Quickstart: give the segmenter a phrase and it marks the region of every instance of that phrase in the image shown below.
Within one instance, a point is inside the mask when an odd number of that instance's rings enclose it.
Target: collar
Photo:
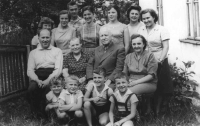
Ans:
[[[65,92],[67,95],[71,95],[73,93],[68,93],[70,92],[66,89],[65,88]],[[74,95],[77,94],[78,89],[74,94],[73,92]]]
[[[123,97],[127,95],[134,93],[128,88],[126,92],[123,96]],[[120,92],[119,91],[118,89],[116,92],[118,96],[119,94],[121,96]]]
[[[40,50],[51,50],[53,46],[50,44],[50,46],[46,49],[42,48],[41,44],[38,44],[37,49]]]
[[[138,60],[140,60],[147,51],[146,50],[142,50],[144,51],[142,52],[139,59],[137,57],[135,52],[133,52],[135,59]]]
[[[113,42],[111,41],[108,46],[104,46],[103,44],[103,47],[104,51],[107,51],[113,44]]]
[[[70,19],[72,20],[69,21],[73,24],[74,24],[80,20],[82,19],[82,18],[78,16],[79,17],[75,20]]]

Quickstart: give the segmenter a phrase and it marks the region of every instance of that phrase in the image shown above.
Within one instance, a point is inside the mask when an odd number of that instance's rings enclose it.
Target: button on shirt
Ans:
[[[62,92],[61,93],[59,97],[61,100],[65,101],[65,103],[66,105],[76,103],[74,104],[78,103],[78,99],[83,97],[83,95],[82,91],[78,90],[74,93],[73,94],[69,93],[67,89]]]
[[[130,89],[127,89],[126,93],[122,96],[121,95],[119,91],[119,90],[114,93],[114,95],[116,98],[118,102],[125,103],[127,98],[128,98],[129,95],[133,93]],[[138,102],[138,99],[134,93],[130,98],[127,103],[128,110],[130,111],[131,109],[131,104],[136,103],[134,102]],[[120,106],[120,104],[118,108],[119,110],[117,111],[126,111],[125,107],[124,106]],[[110,100],[113,104],[115,102],[113,98],[114,97],[110,97]]]
[[[28,66],[27,75],[33,80],[38,80],[38,78],[36,74],[35,75],[35,70],[41,68],[54,68],[54,69],[53,73],[49,75],[49,79],[50,79],[56,76],[59,76],[61,73],[63,61],[63,57],[62,52],[59,48],[54,47],[51,45],[50,44],[49,48],[45,49],[42,48],[40,44],[38,47],[30,52],[28,62]]]
[[[157,80],[156,76],[158,65],[158,63],[155,58],[154,54],[146,50],[144,51],[143,51],[139,59],[137,57],[135,53],[134,52],[127,55],[125,61],[124,71],[126,74],[127,72],[129,76],[130,74],[130,80],[137,80],[147,75],[153,75],[154,78],[150,81],[146,83],[155,83],[156,85]]]

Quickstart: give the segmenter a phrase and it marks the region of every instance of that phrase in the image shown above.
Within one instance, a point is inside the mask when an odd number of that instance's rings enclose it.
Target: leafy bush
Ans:
[[[170,66],[172,79],[174,87],[174,91],[173,95],[170,99],[170,102],[168,103],[168,107],[171,112],[175,112],[180,110],[184,108],[185,109],[191,109],[192,106],[190,105],[194,105],[191,103],[193,103],[191,98],[195,97],[199,97],[199,93],[197,91],[196,93],[196,88],[198,85],[196,81],[191,79],[190,77],[191,77],[196,73],[192,71],[189,71],[189,69],[194,63],[193,61],[189,61],[187,62],[183,62],[185,68],[177,67],[176,63],[171,64]]]

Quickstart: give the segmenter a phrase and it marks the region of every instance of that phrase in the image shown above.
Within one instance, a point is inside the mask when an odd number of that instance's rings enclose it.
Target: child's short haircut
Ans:
[[[106,70],[103,68],[97,67],[99,68],[97,68],[92,72],[99,75],[103,75],[105,78],[106,74]]]
[[[53,77],[50,81],[50,86],[57,85],[62,84],[60,85],[64,86],[64,81],[62,77],[61,76],[59,77]]]
[[[115,81],[117,80],[115,79],[126,79],[128,83],[129,81],[129,79],[127,75],[123,72],[119,72],[117,73],[116,73],[114,77]]]
[[[78,77],[74,75],[71,75],[65,78],[65,82],[66,84],[70,81],[75,81],[78,85],[79,83],[79,78]]]

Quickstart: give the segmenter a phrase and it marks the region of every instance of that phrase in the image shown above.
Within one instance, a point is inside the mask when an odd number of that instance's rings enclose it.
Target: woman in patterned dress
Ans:
[[[84,87],[86,79],[86,69],[88,61],[90,57],[90,55],[86,52],[82,51],[82,44],[81,44],[79,39],[77,38],[73,38],[75,39],[71,40],[69,46],[71,50],[71,52],[64,56],[63,59],[63,75],[64,77],[68,77],[70,75],[74,75],[78,77],[79,79],[80,84],[79,86],[80,90],[84,89]]]
[[[118,6],[114,5],[110,5],[108,8],[108,16],[109,22],[105,25],[101,27],[107,27],[110,31],[112,35],[112,40],[114,44],[117,44],[121,45],[125,47],[125,52],[127,55],[127,53],[129,49],[129,38],[130,40],[129,32],[127,27],[128,26],[124,24],[118,21],[118,20],[120,17],[120,10]]]
[[[83,50],[91,55],[94,55],[94,50],[98,45],[99,47],[99,34],[100,26],[98,24],[94,23],[94,8],[90,6],[85,6],[83,9],[83,18],[85,19],[85,23],[82,27],[78,29],[78,36],[80,39],[82,44]]]

